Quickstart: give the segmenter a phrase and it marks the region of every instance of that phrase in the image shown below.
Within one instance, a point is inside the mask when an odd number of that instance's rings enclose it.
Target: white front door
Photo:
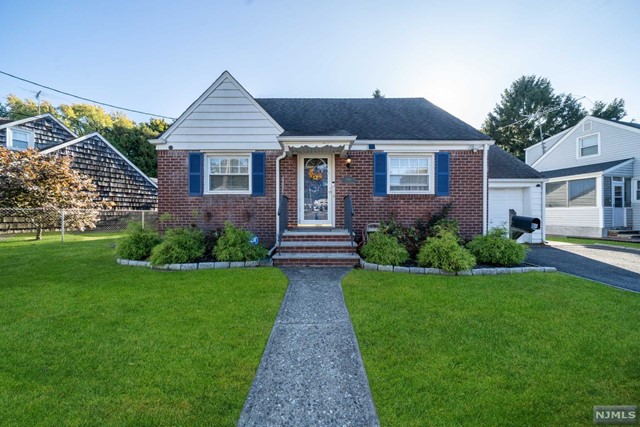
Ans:
[[[333,226],[334,222],[334,179],[333,156],[312,156],[298,155],[298,221],[299,225]]]
[[[613,213],[612,218],[612,227],[621,227],[625,226],[624,191],[624,183],[620,181],[613,181],[613,185],[612,192],[613,193],[612,202]]]

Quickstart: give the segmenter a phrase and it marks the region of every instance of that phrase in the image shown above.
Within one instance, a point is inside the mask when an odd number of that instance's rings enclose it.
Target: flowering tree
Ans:
[[[30,209],[25,219],[32,223],[37,232],[36,239],[41,239],[43,230],[59,227],[60,221],[58,215],[52,215],[52,210],[64,209],[69,210],[65,217],[65,226],[76,229],[94,228],[98,218],[97,209],[109,207],[112,203],[99,201],[95,185],[90,178],[77,172],[71,168],[71,158],[64,156],[41,155],[35,150],[15,151],[0,147],[0,207],[11,208]]]

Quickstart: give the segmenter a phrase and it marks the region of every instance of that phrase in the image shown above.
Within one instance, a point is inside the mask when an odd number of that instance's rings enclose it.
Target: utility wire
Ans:
[[[120,110],[141,114],[149,116],[158,117],[171,120],[176,120],[175,118],[141,111],[117,106],[83,97],[66,92],[22,78],[18,76],[8,73],[4,71],[0,70],[0,73],[13,78],[19,80],[62,94],[75,98],[90,102],[96,104],[106,106]]]

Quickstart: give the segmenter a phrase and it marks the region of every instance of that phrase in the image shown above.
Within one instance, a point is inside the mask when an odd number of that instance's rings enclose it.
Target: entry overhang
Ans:
[[[282,136],[278,137],[278,141],[288,156],[301,153],[308,154],[340,154],[341,157],[346,157],[353,144],[357,137],[356,135],[349,135],[347,136]]]

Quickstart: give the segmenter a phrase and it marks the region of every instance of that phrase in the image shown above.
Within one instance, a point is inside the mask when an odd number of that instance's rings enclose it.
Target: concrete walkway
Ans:
[[[357,342],[343,296],[340,281],[349,270],[345,268],[292,268],[283,270],[289,279],[289,286],[237,426],[378,426],[379,424]]]

